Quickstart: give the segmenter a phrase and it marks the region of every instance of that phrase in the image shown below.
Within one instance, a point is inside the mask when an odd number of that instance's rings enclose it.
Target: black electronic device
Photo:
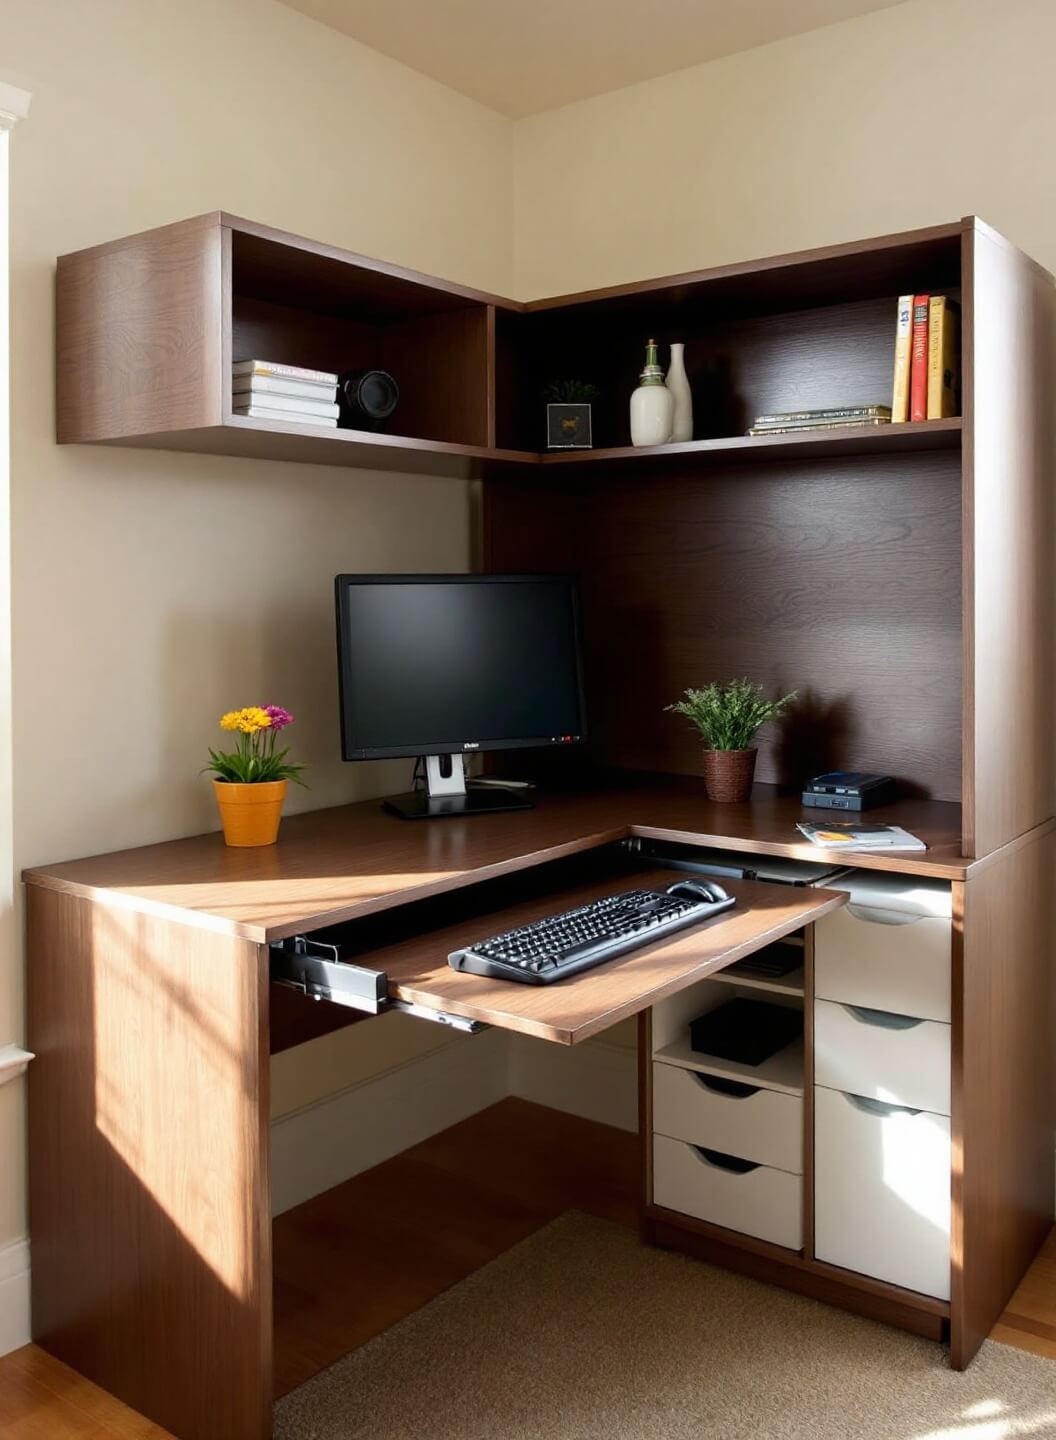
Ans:
[[[532,984],[550,984],[567,978],[677,931],[711,918],[737,903],[719,884],[692,881],[675,884],[666,892],[636,890],[603,898],[558,915],[547,917],[450,953],[448,962],[453,969],[493,978]]]
[[[572,745],[583,741],[586,730],[577,588],[572,577],[557,575],[345,575],[335,581],[343,757],[347,760],[425,756],[426,790],[388,799],[384,806],[403,818],[440,818],[531,807],[532,791],[486,787],[465,789],[464,755],[486,751]]]
[[[803,1031],[802,1013],[799,1009],[743,998],[736,998],[704,1014],[690,1024],[690,1044],[694,1052],[733,1062],[754,1066],[760,1065],[787,1046]]]
[[[896,786],[894,778],[887,775],[864,772],[849,772],[835,771],[817,776],[808,783],[802,794],[802,803],[813,808],[859,811],[890,803],[896,798]]]
[[[378,430],[392,416],[398,404],[400,392],[398,384],[388,372],[376,369],[372,370],[345,372],[338,377],[337,400],[339,407],[339,425],[343,428]]]

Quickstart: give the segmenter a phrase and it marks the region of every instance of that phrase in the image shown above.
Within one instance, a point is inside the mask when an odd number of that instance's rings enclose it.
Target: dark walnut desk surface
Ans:
[[[471,889],[489,880],[504,880],[637,834],[801,858],[820,854],[795,840],[799,803],[761,786],[750,805],[710,806],[698,781],[675,780],[615,786],[586,793],[543,795],[534,811],[410,823],[389,815],[374,801],[288,818],[275,848],[228,850],[218,833],[27,871],[31,895],[49,892],[104,908],[247,943],[251,950],[288,935],[352,923],[354,957],[388,975],[390,997],[566,1045],[585,1039],[824,915],[846,901],[845,893],[737,881],[729,886],[739,905],[701,927],[641,949],[558,986],[532,987],[456,973],[445,963],[448,952],[489,933],[569,908],[633,883],[660,887],[672,882],[671,871],[571,875],[543,876],[531,894],[468,906],[469,914],[447,913],[413,933],[380,922],[385,911],[406,913],[416,902]],[[955,805],[898,806],[899,819],[925,832],[933,849],[908,861],[917,872],[963,875],[966,862],[955,853],[959,816]],[[310,1006],[326,1027],[354,1019],[346,1009]],[[371,925],[372,937],[364,950],[358,921]],[[892,867],[892,857],[860,856],[859,860]],[[299,1042],[283,1032],[277,1046]]]
[[[797,859],[832,860],[832,854],[803,844],[794,826],[799,819],[818,819],[824,812],[804,810],[797,798],[760,784],[746,805],[716,805],[707,801],[701,781],[681,776],[638,783],[631,780],[586,792],[543,794],[532,811],[408,823],[386,814],[376,800],[286,818],[277,846],[255,850],[228,849],[215,833],[25,871],[26,883],[171,919],[262,943],[374,913],[604,845],[632,835]],[[841,855],[840,864],[962,881],[983,863],[960,854],[961,806],[946,802],[904,801],[869,813],[868,819],[898,823],[927,842],[927,852]]]

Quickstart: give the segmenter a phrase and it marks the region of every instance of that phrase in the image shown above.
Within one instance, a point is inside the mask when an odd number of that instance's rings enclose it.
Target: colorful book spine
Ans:
[[[929,296],[917,294],[913,300],[911,364],[910,369],[910,420],[915,422],[927,419],[928,351],[928,332]]]
[[[951,417],[959,413],[959,319],[956,304],[943,296],[932,296],[929,305],[928,332],[928,364],[927,419],[937,419]]]
[[[910,367],[913,305],[914,296],[910,295],[899,296],[897,304],[897,314],[891,421],[895,423],[906,422],[909,418]]]

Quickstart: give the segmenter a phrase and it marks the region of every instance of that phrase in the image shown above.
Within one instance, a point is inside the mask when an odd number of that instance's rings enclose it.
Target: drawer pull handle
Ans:
[[[926,917],[919,914],[911,914],[903,911],[889,910],[863,906],[849,901],[845,909],[853,918],[868,923],[896,926],[913,924]]]
[[[922,1019],[865,1007],[846,1004],[842,1007],[861,1023],[874,1027],[895,1031],[903,1031],[915,1028],[925,1022]]]
[[[704,1162],[711,1166],[731,1173],[742,1174],[749,1173],[761,1167],[759,1163],[747,1161],[738,1157],[721,1152],[695,1145],[691,1147]]]
[[[913,1116],[923,1113],[918,1109],[889,1103],[844,1092],[844,1099],[863,1112],[874,1116],[887,1117],[897,1114],[907,1114]]]
[[[694,1078],[702,1087],[719,1094],[734,1098],[748,1098],[759,1093],[761,1088],[723,1077],[709,1075],[696,1071],[690,1072]]]

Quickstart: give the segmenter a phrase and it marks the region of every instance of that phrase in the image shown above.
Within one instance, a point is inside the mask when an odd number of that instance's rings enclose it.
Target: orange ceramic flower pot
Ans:
[[[254,784],[235,783],[213,780],[226,844],[233,847],[267,846],[276,843],[288,781],[284,780]]]

